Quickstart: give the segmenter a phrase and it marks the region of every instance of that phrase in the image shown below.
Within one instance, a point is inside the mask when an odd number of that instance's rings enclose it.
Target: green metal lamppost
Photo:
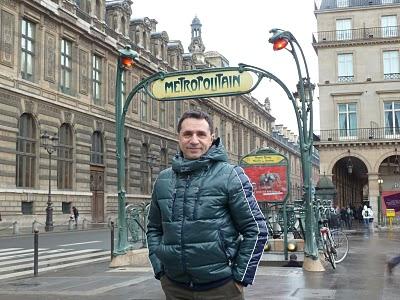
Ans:
[[[125,49],[120,49],[119,52],[116,80],[115,110],[116,126],[116,142],[117,172],[118,208],[118,236],[116,248],[114,253],[119,254],[125,253],[128,248],[127,226],[125,218],[125,196],[126,190],[124,185],[125,181],[125,176],[124,145],[124,125],[123,110],[125,99],[122,99],[122,80],[123,72],[132,68],[139,57],[138,52],[131,50],[128,45]]]
[[[313,99],[313,93],[315,85],[311,83],[308,69],[304,54],[302,49],[298,42],[291,32],[279,29],[273,29],[269,31],[274,35],[268,41],[273,44],[273,50],[287,49],[294,58],[296,64],[299,80],[297,86],[297,91],[291,99],[295,110],[298,127],[301,156],[303,181],[303,187],[304,195],[303,204],[305,207],[305,256],[314,260],[319,260],[318,250],[315,233],[316,227],[316,221],[313,213],[312,202],[312,170],[313,130],[313,109],[312,105]],[[305,73],[303,77],[301,64],[296,52],[296,47],[300,51]]]

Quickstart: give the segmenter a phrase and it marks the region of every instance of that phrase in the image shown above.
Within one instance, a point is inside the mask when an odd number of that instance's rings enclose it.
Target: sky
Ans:
[[[272,46],[268,41],[270,35],[269,30],[273,28],[280,28],[292,32],[301,46],[305,54],[312,82],[316,84],[318,80],[318,73],[317,56],[312,46],[312,33],[316,32],[316,19],[314,15],[314,0],[248,0],[244,1],[234,0],[133,0],[132,11],[132,18],[148,17],[157,20],[157,31],[167,31],[170,40],[180,40],[186,53],[190,44],[191,34],[191,22],[196,15],[200,20],[202,25],[202,39],[205,46],[205,51],[217,51],[229,60],[230,66],[236,66],[240,63],[244,63],[262,68],[272,73],[283,81],[290,91],[295,91],[298,80],[297,70],[292,55],[287,51],[273,51]],[[276,119],[275,124],[283,124],[292,131],[298,133],[297,124],[293,106],[280,86],[264,78],[259,86],[251,94],[261,102],[268,96],[271,103],[271,113]],[[314,131],[319,129],[318,91],[316,90],[314,98]]]

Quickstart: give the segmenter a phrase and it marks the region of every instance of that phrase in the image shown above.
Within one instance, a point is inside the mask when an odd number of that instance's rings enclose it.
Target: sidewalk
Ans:
[[[395,269],[392,276],[387,276],[385,267],[387,260],[398,253],[399,247],[400,231],[381,232],[377,230],[363,230],[359,229],[348,233],[350,242],[350,251],[345,261],[338,265],[336,271],[326,264],[326,272],[307,272],[299,268],[291,268],[264,266],[259,267],[254,285],[245,289],[246,300],[276,299],[397,299],[400,292],[400,269]],[[153,278],[153,274],[150,268],[128,268],[110,269],[107,263],[101,263],[82,268],[71,269],[65,271],[40,274],[36,277],[0,282],[0,300],[48,300],[52,299],[67,300],[77,299],[116,300],[125,299],[150,300],[165,299],[158,281]]]

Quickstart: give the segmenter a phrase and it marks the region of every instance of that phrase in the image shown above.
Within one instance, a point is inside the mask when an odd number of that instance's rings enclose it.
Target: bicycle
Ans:
[[[322,243],[322,249],[324,254],[325,260],[329,261],[333,268],[335,269],[336,267],[336,261],[335,257],[336,253],[335,244],[333,240],[331,232],[328,226],[328,221],[329,220],[325,219],[319,222],[323,225],[320,228],[320,236]]]

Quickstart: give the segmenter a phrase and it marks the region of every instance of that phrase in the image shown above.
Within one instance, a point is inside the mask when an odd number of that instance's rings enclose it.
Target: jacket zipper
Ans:
[[[181,227],[181,241],[182,257],[181,257],[183,269],[184,273],[187,273],[186,262],[185,256],[184,254],[185,250],[184,231],[185,216],[187,196],[187,192],[188,188],[190,185],[190,176],[189,174],[186,178],[185,188],[184,192],[183,203],[182,220]],[[189,275],[190,281],[190,285],[192,285],[192,279]]]
[[[198,186],[196,194],[194,209],[193,214],[193,220],[196,220],[197,218],[197,210],[199,205],[201,205],[200,198],[199,193],[200,195],[200,190]]]
[[[223,234],[221,230],[218,230],[219,239],[221,244],[222,249],[228,261],[228,265],[230,266],[232,265],[232,261],[229,254],[228,253],[225,245],[224,238]]]
[[[171,220],[174,221],[174,216],[175,206],[176,194],[176,190],[175,188],[172,196],[172,203],[171,216]]]

